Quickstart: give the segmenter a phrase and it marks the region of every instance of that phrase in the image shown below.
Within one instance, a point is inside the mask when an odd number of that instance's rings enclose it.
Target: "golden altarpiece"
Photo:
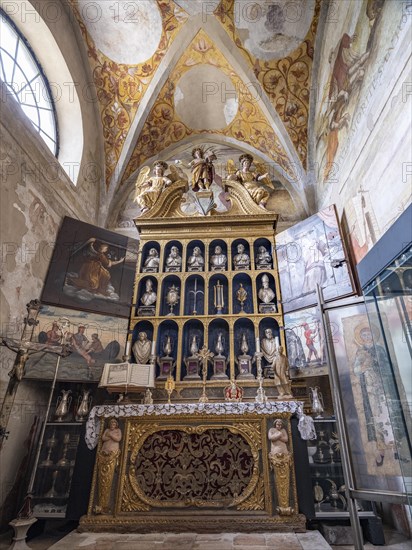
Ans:
[[[146,395],[144,405],[125,401],[93,408],[88,423],[88,446],[98,446],[88,512],[80,522],[80,529],[97,531],[110,530],[139,531],[162,530],[194,531],[215,530],[305,530],[305,517],[298,512],[291,424],[291,416],[302,412],[305,387],[285,388],[273,378],[274,350],[285,344],[274,240],[277,216],[257,204],[256,196],[238,181],[224,180],[221,186],[207,185],[188,190],[187,182],[178,179],[165,184],[155,197],[139,201],[143,214],[135,220],[141,239],[140,255],[135,285],[127,351],[131,363],[150,363],[155,366],[155,388]]]

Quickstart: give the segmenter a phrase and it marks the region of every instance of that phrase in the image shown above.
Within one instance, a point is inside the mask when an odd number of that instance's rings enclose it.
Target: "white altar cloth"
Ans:
[[[205,415],[242,415],[246,413],[252,413],[266,415],[270,415],[283,412],[287,412],[292,414],[296,413],[300,418],[303,414],[303,401],[268,401],[267,403],[245,402],[201,403],[178,403],[166,404],[168,403],[147,405],[141,404],[110,404],[97,406],[93,407],[89,415],[86,425],[85,441],[89,449],[95,448],[98,442],[100,430],[100,416],[105,418],[112,417],[119,418],[152,415],[172,415],[189,414],[193,415],[198,414]]]

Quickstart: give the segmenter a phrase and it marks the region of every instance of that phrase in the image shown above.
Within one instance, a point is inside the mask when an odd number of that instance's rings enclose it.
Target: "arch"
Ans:
[[[43,12],[55,20],[64,15],[64,8],[56,3],[55,8],[60,12],[53,15],[44,9],[36,12],[37,7],[23,0],[15,0],[11,8],[8,4],[3,6],[16,27],[25,37],[39,62],[49,82],[55,105],[59,131],[59,150],[57,158],[60,164],[75,186],[79,177],[84,145],[83,121],[79,96],[76,85],[76,80],[72,75],[60,48],[43,16]],[[52,57],[49,52],[53,52]]]

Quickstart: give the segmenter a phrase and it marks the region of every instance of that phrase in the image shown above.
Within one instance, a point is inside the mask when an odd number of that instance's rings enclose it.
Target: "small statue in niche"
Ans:
[[[177,272],[181,271],[182,262],[182,258],[181,257],[178,249],[177,246],[172,246],[170,250],[170,252],[166,260],[166,272]]]
[[[102,445],[97,458],[98,483],[97,486],[97,503],[94,509],[95,514],[110,513],[109,506],[112,485],[116,468],[118,465],[120,454],[120,442],[122,437],[122,433],[116,419],[112,418],[109,421],[108,428],[105,429],[102,436]]]
[[[275,419],[273,427],[269,429],[268,438],[271,443],[271,447],[269,455],[269,459],[271,467],[274,471],[274,476],[277,495],[278,505],[276,509],[279,515],[287,516],[292,515],[294,511],[290,504],[290,472],[292,460],[292,456],[289,451],[288,446],[288,435],[281,419]]]
[[[289,377],[289,364],[288,360],[286,356],[283,352],[283,347],[279,346],[276,350],[275,357],[272,366],[273,371],[274,375],[274,380],[275,386],[278,391],[278,399],[285,398],[293,398],[291,387],[291,383]]]
[[[263,246],[259,246],[258,251],[256,258],[256,269],[270,269],[272,264],[272,259],[271,254],[267,251],[266,247],[262,245]]]
[[[163,190],[167,188],[173,181],[169,178],[164,176],[164,172],[168,167],[167,163],[163,161],[158,161],[154,163],[153,168],[154,175],[149,177],[150,169],[148,166],[144,166],[140,171],[135,184],[135,194],[134,201],[140,206],[142,214],[144,213],[154,206]]]
[[[154,304],[155,303],[157,299],[157,295],[156,293],[153,289],[153,283],[151,279],[147,279],[145,285],[145,291],[142,296],[141,299],[141,303],[146,306],[150,306]]]
[[[204,267],[204,259],[202,255],[200,247],[196,246],[195,246],[192,254],[188,259],[188,271],[203,271]]]
[[[138,364],[148,365],[151,352],[151,348],[152,342],[148,338],[146,332],[140,332],[132,348],[133,353]]]
[[[268,328],[264,330],[265,336],[261,341],[261,350],[266,361],[271,365],[272,365],[275,359],[277,349],[278,345],[278,339],[274,337],[272,329]]]
[[[263,274],[261,281],[262,285],[258,292],[258,296],[262,303],[259,304],[259,313],[277,313],[277,306],[273,301],[275,297],[274,291],[270,288],[269,283],[269,278],[267,274]]]
[[[147,279],[145,285],[145,291],[141,297],[140,301],[142,305],[138,309],[138,315],[145,316],[153,316],[155,312],[155,304],[157,299],[157,295],[153,288],[153,282],[151,279]]]
[[[154,248],[150,248],[142,270],[143,273],[151,273],[158,272],[159,268],[160,261],[158,251]]]
[[[214,271],[218,271],[225,270],[226,268],[227,261],[227,257],[223,252],[221,246],[217,245],[215,248],[214,253],[211,258],[211,270]]]
[[[250,170],[252,164],[254,159],[251,154],[243,154],[238,158],[241,165],[241,169],[239,169],[233,174],[228,177],[229,180],[235,180],[242,184],[248,192],[254,202],[261,207],[265,208],[270,196],[268,191],[257,183],[262,181],[267,184],[271,184],[267,173],[261,175],[257,172]]]
[[[249,270],[250,268],[250,259],[249,255],[245,252],[245,248],[243,244],[239,243],[237,246],[237,253],[234,257],[233,259],[235,270]]]

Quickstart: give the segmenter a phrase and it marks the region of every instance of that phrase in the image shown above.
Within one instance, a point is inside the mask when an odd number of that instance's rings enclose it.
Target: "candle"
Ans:
[[[275,348],[278,349],[279,347],[279,337],[276,336],[275,339]]]
[[[256,352],[259,353],[260,353],[260,340],[258,336],[256,339]]]
[[[156,342],[157,341],[153,340],[151,350],[151,355],[154,356],[155,354],[156,346]]]
[[[131,347],[131,341],[129,340],[126,345],[126,350],[125,355],[128,356],[130,355]]]

